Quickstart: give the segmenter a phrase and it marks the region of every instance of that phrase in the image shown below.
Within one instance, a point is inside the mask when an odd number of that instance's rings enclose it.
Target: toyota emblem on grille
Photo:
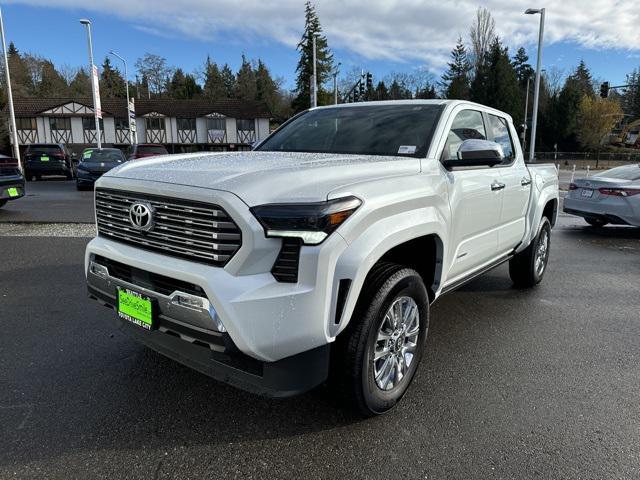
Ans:
[[[153,212],[152,207],[148,204],[139,202],[135,202],[129,209],[129,219],[132,226],[138,230],[149,231],[153,226]]]

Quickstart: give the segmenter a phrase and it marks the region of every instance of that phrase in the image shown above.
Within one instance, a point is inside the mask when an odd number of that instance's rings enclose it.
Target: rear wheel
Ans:
[[[519,253],[509,261],[509,274],[515,286],[521,288],[528,288],[537,285],[542,279],[546,270],[548,262],[550,250],[550,240],[551,226],[549,220],[544,216],[541,221],[537,236],[526,249]]]
[[[602,227],[608,224],[608,222],[604,221],[605,220],[594,218],[585,218],[585,221],[590,225],[594,227]]]
[[[394,406],[406,392],[414,376],[423,353],[428,329],[429,313],[429,298],[422,279],[416,271],[396,264],[383,263],[376,266],[368,276],[351,323],[338,338],[336,347],[340,358],[334,365],[346,391],[350,392],[350,399],[365,417],[383,414]]]

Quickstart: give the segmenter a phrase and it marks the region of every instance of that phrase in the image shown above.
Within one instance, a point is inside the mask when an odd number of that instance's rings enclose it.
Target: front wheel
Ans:
[[[391,409],[405,394],[415,374],[424,351],[429,319],[429,297],[421,277],[416,271],[399,265],[384,263],[376,266],[369,275],[364,286],[350,325],[338,338],[338,350],[342,344],[342,358],[337,366],[356,407],[364,416],[371,416],[382,414]]]
[[[540,283],[546,271],[550,252],[550,242],[551,226],[549,220],[544,216],[541,221],[537,235],[528,247],[509,261],[509,274],[515,286],[519,288],[527,288],[532,287]]]

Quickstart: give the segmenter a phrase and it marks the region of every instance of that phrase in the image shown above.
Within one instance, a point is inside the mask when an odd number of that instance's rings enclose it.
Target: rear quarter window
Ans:
[[[509,164],[515,159],[515,150],[509,127],[508,122],[505,118],[490,114],[488,114],[489,122],[489,127],[494,141],[502,146],[505,157],[503,164]]]

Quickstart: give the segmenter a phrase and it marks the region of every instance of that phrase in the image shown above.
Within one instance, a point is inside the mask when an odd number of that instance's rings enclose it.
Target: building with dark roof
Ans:
[[[218,150],[240,150],[249,148],[252,143],[262,140],[268,135],[270,112],[263,102],[232,99],[211,100],[207,99],[179,100],[158,98],[135,100],[135,133],[138,143],[161,143],[171,151]],[[18,139],[21,147],[33,143],[64,143],[72,150],[77,152],[96,143],[95,119],[92,100],[84,98],[19,98],[14,101]],[[130,143],[126,99],[103,99],[102,103],[101,140],[106,146],[127,147]]]

